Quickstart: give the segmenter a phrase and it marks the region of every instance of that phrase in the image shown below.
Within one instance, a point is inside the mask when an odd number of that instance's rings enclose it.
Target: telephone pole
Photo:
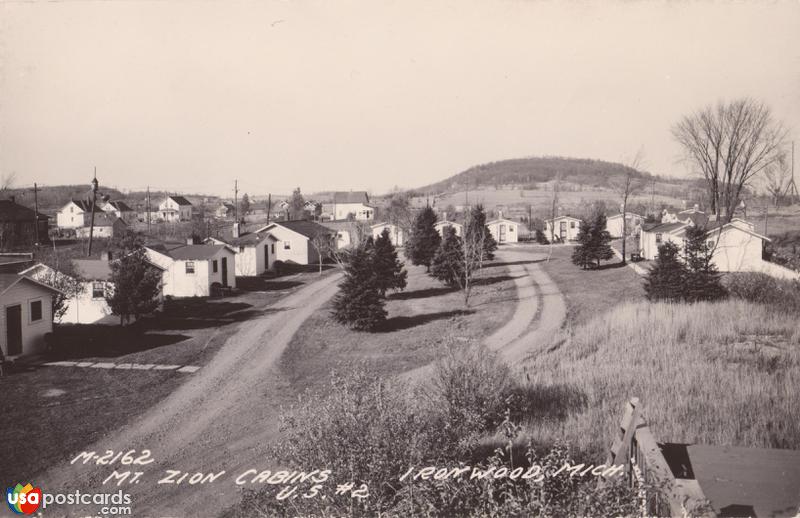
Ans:
[[[235,180],[234,195],[234,215],[235,223],[238,223],[239,219],[238,218],[238,180]]]
[[[147,231],[149,236],[151,229],[151,214],[150,216],[151,209],[151,205],[149,185],[148,184],[146,194],[146,213]]]
[[[92,194],[91,215],[89,238],[88,248],[88,252],[87,257],[91,258],[93,239],[94,220],[95,212],[96,199],[98,187],[98,181],[96,177],[96,166],[94,169],[94,177],[91,183]]]
[[[268,226],[270,222],[271,204],[271,193],[268,193],[268,198],[267,205],[266,210],[267,208],[267,218],[266,222]]]
[[[40,243],[39,228],[39,222],[38,199],[38,188],[37,183],[34,183],[34,194],[35,216],[34,226],[35,230],[35,243],[37,247]]]

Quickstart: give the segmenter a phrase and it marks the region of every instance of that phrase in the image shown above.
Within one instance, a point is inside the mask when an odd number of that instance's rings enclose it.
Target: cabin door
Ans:
[[[499,224],[499,242],[502,243],[506,241],[506,225],[502,224]]]
[[[269,270],[269,245],[268,243],[264,245],[264,260],[265,270]]]
[[[6,307],[7,350],[8,352],[8,356],[22,355],[22,309],[20,305]]]
[[[562,241],[565,241],[567,236],[567,225],[565,221],[561,221],[563,222],[560,222],[560,230],[559,234]]]
[[[228,273],[227,264],[227,257],[223,257],[221,260],[221,271],[222,283],[223,287],[229,287],[227,274]]]

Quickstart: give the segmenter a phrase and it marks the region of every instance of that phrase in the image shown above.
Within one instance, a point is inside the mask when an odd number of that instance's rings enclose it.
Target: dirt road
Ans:
[[[118,452],[151,449],[154,462],[144,466],[97,466],[95,462],[58,465],[34,481],[47,492],[113,492],[122,489],[132,495],[134,516],[212,517],[239,500],[239,489],[233,480],[241,473],[249,469],[263,470],[273,467],[273,462],[265,456],[265,446],[277,435],[278,427],[277,418],[281,387],[276,374],[276,362],[303,321],[335,294],[341,274],[335,274],[302,288],[268,308],[264,316],[243,323],[238,330],[224,345],[211,362],[162,402],[151,409],[138,421],[88,448],[102,454],[107,450]],[[156,483],[167,475],[166,470],[179,470],[183,472],[208,474],[226,470],[214,483],[200,485]],[[115,469],[119,472],[130,470],[144,472],[137,484],[101,484]],[[47,508],[47,515],[81,516],[97,511],[97,507],[86,507],[87,513],[79,514],[79,507]]]

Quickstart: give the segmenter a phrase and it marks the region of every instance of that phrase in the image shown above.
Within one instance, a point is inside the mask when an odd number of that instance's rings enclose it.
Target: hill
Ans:
[[[499,187],[504,186],[513,186],[529,189],[536,189],[538,184],[551,182],[558,178],[563,183],[580,185],[586,188],[605,188],[609,186],[609,182],[622,179],[630,172],[640,181],[676,184],[689,183],[682,180],[667,179],[636,170],[621,164],[598,160],[557,157],[530,157],[526,158],[503,160],[475,166],[442,181],[417,189],[417,192],[435,194],[470,189],[479,189],[483,186]]]

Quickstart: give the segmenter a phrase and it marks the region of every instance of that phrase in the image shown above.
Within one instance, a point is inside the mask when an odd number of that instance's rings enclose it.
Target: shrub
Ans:
[[[779,310],[790,312],[800,312],[800,282],[795,280],[788,280],[778,279],[763,273],[748,272],[744,273],[729,274],[725,279],[724,284],[731,296],[737,298],[753,302],[770,305]]]
[[[655,263],[649,271],[645,280],[644,288],[649,301],[669,301],[675,302],[683,300],[683,289],[686,272],[686,267],[678,258],[678,248],[674,243],[666,242],[659,247],[659,254]]]
[[[333,316],[336,321],[358,330],[372,330],[385,321],[387,313],[384,308],[385,303],[381,295],[374,264],[375,250],[371,239],[367,239],[365,244],[354,249],[346,256],[344,262],[345,276],[344,280],[340,285],[340,290],[333,300]]]

